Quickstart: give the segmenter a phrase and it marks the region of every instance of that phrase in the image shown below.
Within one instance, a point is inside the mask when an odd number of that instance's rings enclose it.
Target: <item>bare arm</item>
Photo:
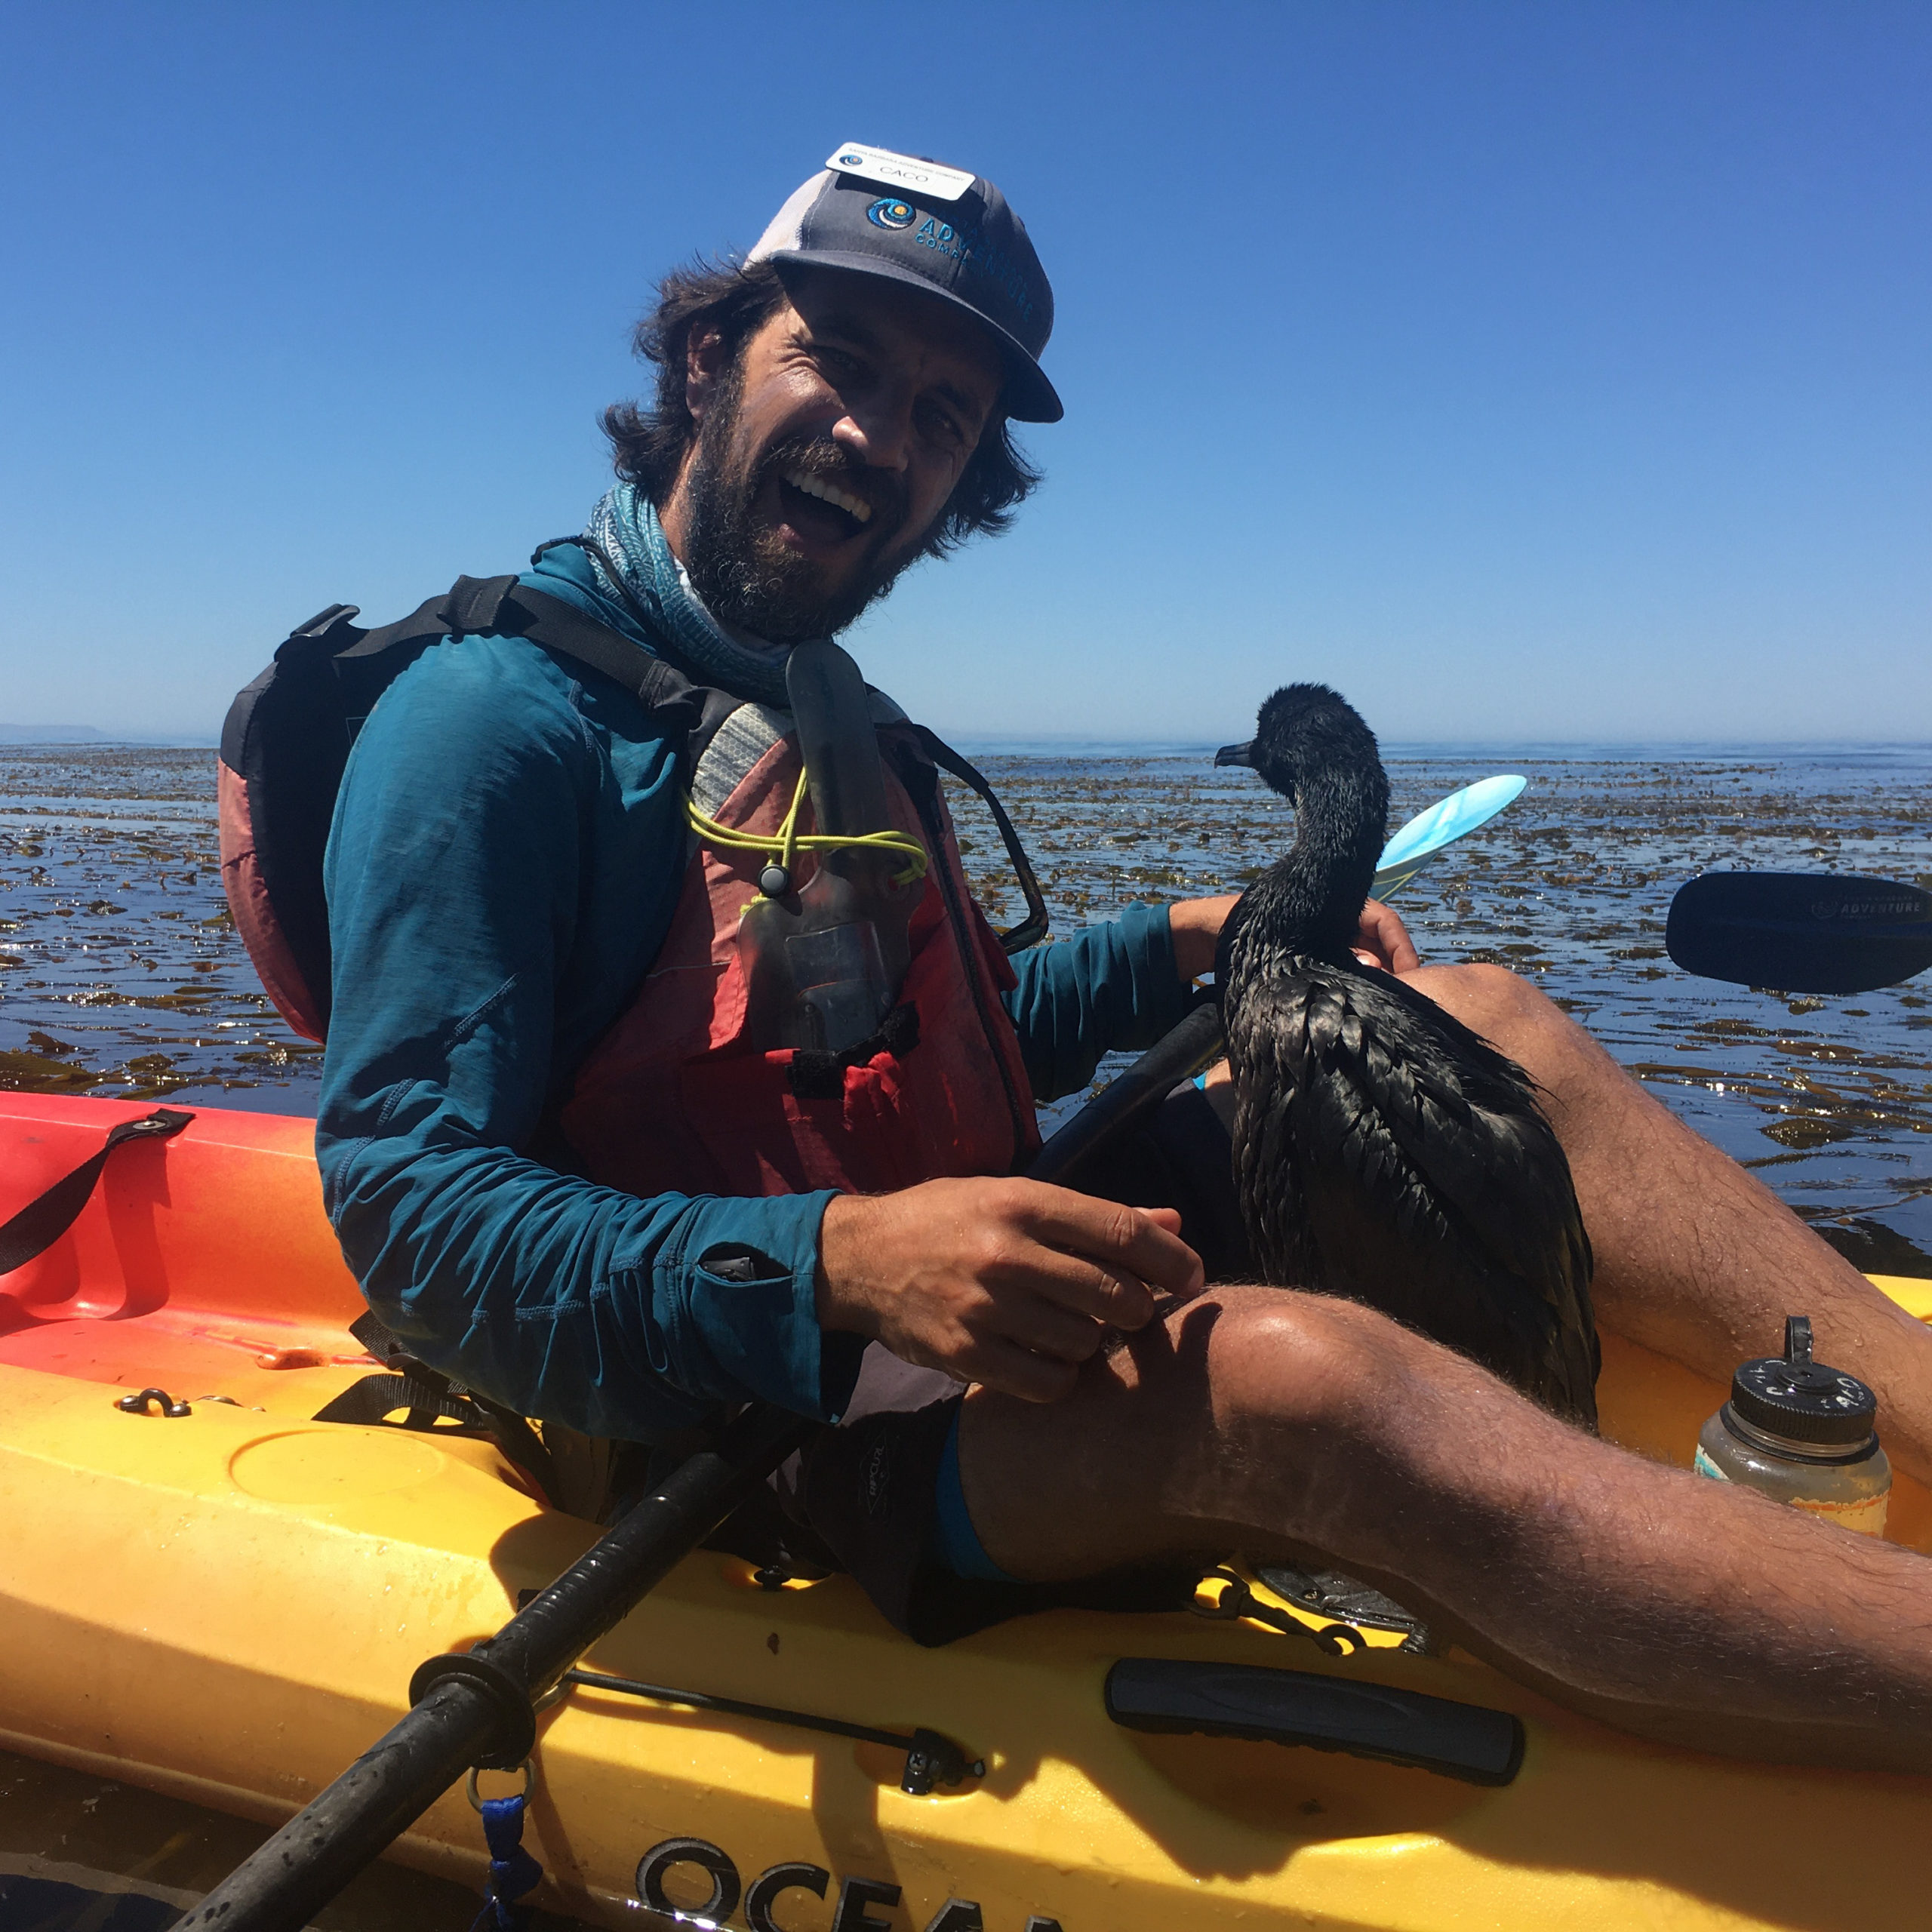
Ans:
[[[1238,902],[1238,894],[1174,903],[1168,908],[1170,928],[1177,974],[1184,986],[1214,971],[1217,939],[1228,914]]]

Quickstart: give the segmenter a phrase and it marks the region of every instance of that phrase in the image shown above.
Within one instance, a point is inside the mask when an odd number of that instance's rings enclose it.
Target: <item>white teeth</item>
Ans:
[[[869,522],[872,514],[872,506],[863,500],[806,473],[795,470],[782,472],[783,480],[801,492],[826,501],[854,517],[862,525]]]

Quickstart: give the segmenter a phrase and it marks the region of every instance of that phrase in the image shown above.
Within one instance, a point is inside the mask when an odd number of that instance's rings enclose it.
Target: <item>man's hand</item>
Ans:
[[[1174,903],[1169,907],[1170,925],[1177,971],[1184,984],[1212,970],[1220,928],[1238,900],[1235,895]],[[1383,903],[1371,899],[1365,901],[1354,950],[1364,962],[1396,974],[1414,970],[1420,965],[1420,957],[1399,916]]]
[[[1420,964],[1420,957],[1400,917],[1385,904],[1371,898],[1365,902],[1353,951],[1362,962],[1397,974],[1417,969]]]
[[[816,1311],[822,1327],[875,1338],[908,1362],[937,1367],[1026,1401],[1053,1402],[1072,1391],[1081,1364],[1097,1353],[1106,1327],[1136,1331],[1153,1316],[1155,1292],[1189,1298],[1204,1284],[1201,1260],[1180,1239],[1176,1211],[1129,1208],[1025,1179],[940,1179],[879,1197],[841,1196],[828,1204],[821,1229]]]
[[[1219,935],[1226,919],[1238,901],[1238,895],[1226,895],[1211,898],[1172,903],[1168,908],[1171,938],[1178,976],[1184,986],[1213,970]]]

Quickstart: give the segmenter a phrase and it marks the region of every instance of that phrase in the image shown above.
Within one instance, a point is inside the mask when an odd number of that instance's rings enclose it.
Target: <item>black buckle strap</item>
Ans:
[[[525,586],[516,586],[514,595],[504,598],[496,620],[497,630],[512,632],[562,653],[604,673],[653,706],[675,698],[689,689],[691,683],[672,664],[574,608],[566,602]]]
[[[1368,1647],[1365,1637],[1354,1625],[1337,1620],[1316,1629],[1256,1598],[1247,1582],[1232,1571],[1218,1567],[1206,1572],[1203,1583],[1220,1583],[1227,1586],[1216,1599],[1204,1604],[1198,1598],[1189,1606],[1195,1614],[1211,1620],[1235,1621],[1245,1618],[1261,1623],[1284,1634],[1304,1638],[1331,1657],[1344,1657]]]
[[[513,1410],[461,1386],[410,1354],[402,1343],[371,1310],[349,1324],[351,1336],[385,1367],[385,1373],[365,1377],[334,1396],[312,1419],[320,1421],[433,1431],[439,1418],[491,1438],[509,1460],[533,1481],[546,1499],[557,1506],[561,1492],[553,1460],[531,1423]],[[408,1412],[403,1423],[390,1425],[386,1419],[400,1407]]]
[[[339,1393],[312,1417],[316,1421],[367,1426],[381,1425],[398,1408],[408,1411],[407,1420],[396,1426],[414,1431],[435,1431],[439,1420],[457,1423],[463,1431],[481,1435],[491,1434],[489,1417],[466,1395],[454,1393],[440,1376],[430,1381],[416,1374],[385,1372],[365,1376]]]
[[[499,629],[498,613],[517,586],[515,574],[479,580],[463,574],[458,577],[439,611],[453,640],[468,635],[493,632]]]
[[[118,1124],[109,1131],[101,1148],[88,1160],[49,1187],[0,1227],[0,1275],[16,1270],[45,1251],[69,1229],[87,1204],[110,1155],[118,1147],[137,1140],[165,1140],[180,1132],[195,1116],[190,1112],[159,1108],[144,1117]]]

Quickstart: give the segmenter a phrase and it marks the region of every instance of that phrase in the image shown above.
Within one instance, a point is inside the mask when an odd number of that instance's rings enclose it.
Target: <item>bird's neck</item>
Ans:
[[[1297,785],[1297,836],[1293,847],[1251,889],[1251,916],[1262,917],[1270,931],[1293,937],[1298,950],[1345,958],[1358,931],[1361,910],[1370,889],[1384,839],[1387,804],[1387,784],[1378,768],[1374,771],[1318,771],[1300,777]]]

